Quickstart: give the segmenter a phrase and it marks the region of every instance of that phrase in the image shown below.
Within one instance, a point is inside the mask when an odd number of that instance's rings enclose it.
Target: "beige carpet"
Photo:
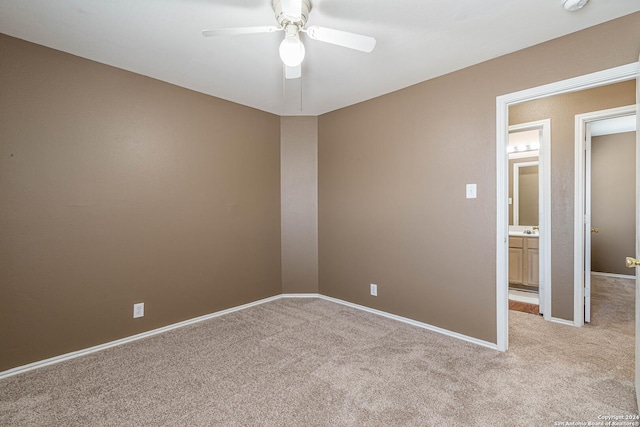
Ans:
[[[555,422],[597,422],[599,416],[637,413],[633,386],[634,306],[631,283],[605,283],[595,279],[593,324],[581,329],[545,322],[539,316],[517,312],[510,313],[511,349],[505,354],[319,299],[283,299],[129,344],[1,380],[0,385],[0,426],[208,426],[212,425],[235,426],[403,426],[553,426]]]

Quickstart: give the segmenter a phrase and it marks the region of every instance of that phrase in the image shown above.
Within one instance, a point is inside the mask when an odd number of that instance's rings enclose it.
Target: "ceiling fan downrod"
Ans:
[[[304,27],[308,19],[309,13],[312,8],[310,0],[272,0],[272,7],[274,11],[276,19],[281,28],[285,29],[288,25],[293,24],[300,28]]]

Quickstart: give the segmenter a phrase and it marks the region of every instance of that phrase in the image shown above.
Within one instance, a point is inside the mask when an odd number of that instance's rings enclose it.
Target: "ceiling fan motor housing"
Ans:
[[[300,18],[295,17],[291,17],[287,15],[283,12],[281,0],[272,0],[272,7],[275,13],[276,20],[282,28],[286,28],[287,26],[292,24],[297,26],[298,28],[302,28],[306,23],[308,19],[309,13],[311,10],[311,4],[309,0],[301,0],[301,11]]]

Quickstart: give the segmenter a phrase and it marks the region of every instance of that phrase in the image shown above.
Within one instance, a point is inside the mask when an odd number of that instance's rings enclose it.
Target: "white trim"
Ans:
[[[508,127],[509,133],[514,132],[538,129],[541,133],[538,154],[539,178],[539,188],[541,189],[539,199],[539,255],[539,279],[540,283],[539,288],[539,302],[540,310],[545,320],[551,320],[551,273],[550,269],[551,263],[551,150],[551,119],[544,119],[542,120],[514,125]]]
[[[508,159],[507,155],[508,133],[508,101],[502,97],[497,97],[496,102],[496,184],[497,188],[496,195],[497,204],[496,219],[496,323],[497,330],[496,335],[496,346],[499,351],[506,351],[508,347],[508,312],[509,308],[508,295],[508,265],[507,261],[508,253],[508,174]]]
[[[584,208],[584,222],[582,222],[583,229],[589,230],[588,233],[583,234],[584,239],[582,247],[591,249],[591,209],[592,203],[591,199],[592,191],[591,178],[592,150],[591,128],[590,123],[585,125],[585,135],[584,140],[584,149],[579,155],[584,163],[584,178],[582,181],[584,184],[584,202],[582,205]],[[583,251],[583,270],[580,275],[583,281],[583,298],[580,300],[583,301],[582,309],[584,312],[583,322],[586,323],[591,323],[591,276],[587,272],[591,270],[591,250]],[[576,195],[577,187],[574,187],[574,202],[578,198]],[[574,132],[574,137],[578,134]],[[575,244],[575,234],[574,236],[574,246]]]
[[[332,302],[344,305],[353,308],[384,317],[425,329],[465,341],[485,347],[497,350],[497,345],[489,342],[471,337],[445,329],[411,319],[368,307],[331,297],[320,295],[320,298]]]
[[[280,299],[282,295],[277,295],[253,302],[212,313],[162,327],[128,337],[72,352],[24,365],[0,372],[0,380],[14,375],[50,365],[69,360],[113,347],[129,343],[155,335],[217,317],[248,308]]]
[[[636,267],[635,276],[635,283],[636,287],[635,298],[635,369],[634,382],[637,407],[640,407],[640,339],[637,338],[640,336],[640,273]],[[636,189],[635,235],[635,258],[640,257],[640,132],[640,113],[636,115],[636,177],[635,181]],[[640,71],[636,79],[636,105],[640,112]]]
[[[620,82],[635,79],[638,72],[638,66],[639,62],[634,62],[628,64],[560,81],[528,89],[496,97],[498,101],[505,101],[510,105],[514,105],[520,103],[542,98],[549,96],[578,91],[586,89]]]
[[[506,177],[507,165],[506,151],[507,147],[508,112],[509,106],[543,97],[585,89],[628,80],[636,78],[638,71],[638,61],[629,64],[525,90],[496,97],[496,202],[497,209],[496,216],[496,306],[497,349],[505,352],[508,348],[508,266],[506,262],[508,250],[508,185]]]
[[[586,125],[591,122],[606,118],[620,117],[636,113],[636,104],[575,115],[575,137],[574,162],[575,166],[574,181],[574,298],[574,322],[576,326],[582,326],[585,322],[584,306],[585,302],[585,280],[584,276],[585,270],[585,225],[590,225],[590,218],[585,218],[586,160],[584,154],[586,146]]]
[[[628,275],[618,274],[612,273],[598,272],[591,271],[591,275],[598,276],[609,277],[613,278],[628,279],[635,280],[636,276],[632,275]]]
[[[289,293],[287,294],[281,294],[280,296],[283,298],[322,298],[321,294],[315,293]]]
[[[515,289],[509,289],[509,300],[512,301],[522,302],[539,306],[540,298],[540,294],[536,293],[524,291],[520,291]]]
[[[551,267],[552,252],[551,247],[551,231],[552,227],[551,212],[551,119],[542,120],[542,141],[540,147],[539,166],[542,171],[542,189],[540,222],[543,228],[539,230],[540,240],[539,250],[540,274],[539,278],[542,288],[542,299],[543,317],[546,321],[551,319],[552,307],[551,292],[552,294]]]
[[[552,317],[551,318],[550,316],[549,321],[556,323],[562,324],[564,325],[576,327],[575,323],[573,321],[569,321],[569,320]]]

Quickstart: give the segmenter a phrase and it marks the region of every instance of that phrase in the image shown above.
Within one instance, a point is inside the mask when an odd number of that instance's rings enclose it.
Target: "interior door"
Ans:
[[[591,304],[590,300],[591,286],[591,223],[591,124],[586,122],[585,137],[585,198],[584,245],[584,322],[590,322],[590,314]]]

